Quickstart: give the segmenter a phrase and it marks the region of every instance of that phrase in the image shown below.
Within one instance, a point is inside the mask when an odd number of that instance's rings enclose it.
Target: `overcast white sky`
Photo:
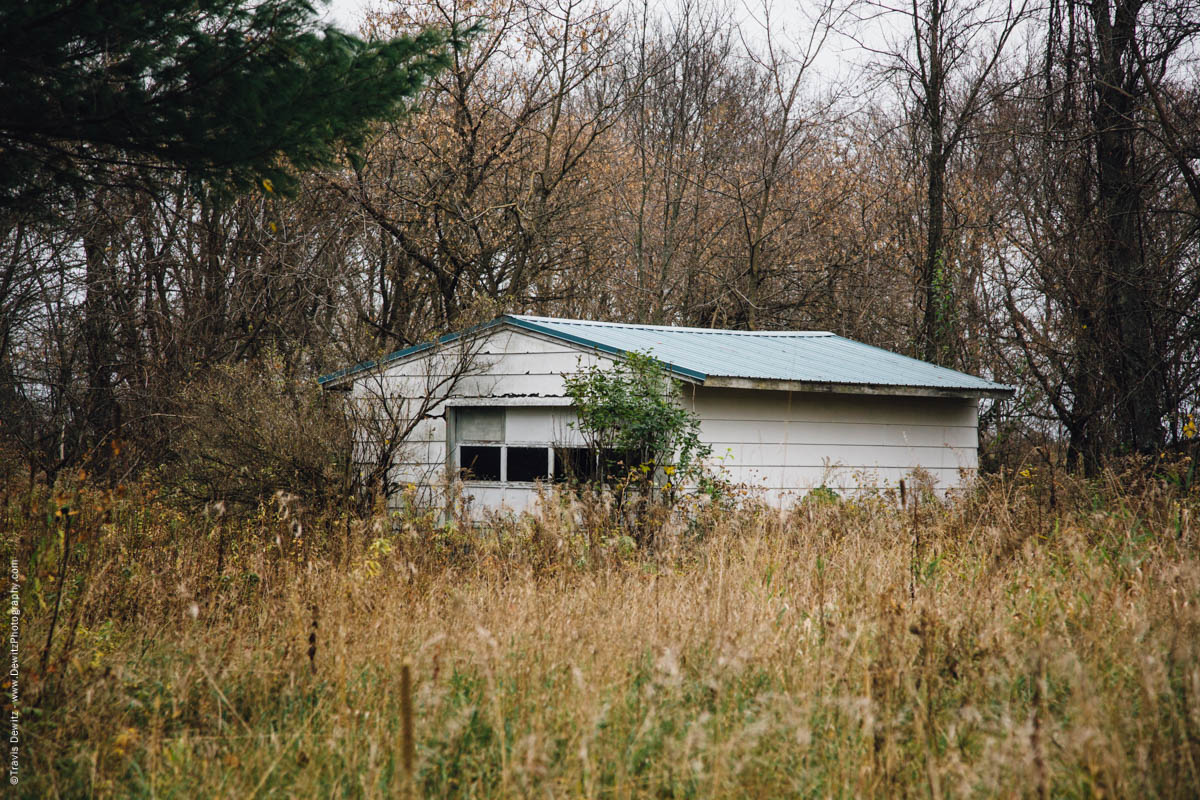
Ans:
[[[844,36],[830,36],[823,47],[816,66],[825,79],[836,82],[852,80],[863,72],[864,66],[871,58],[856,42]],[[771,14],[772,33],[777,40],[781,37],[802,44],[806,42],[810,25],[803,11],[805,0],[773,0]],[[350,31],[356,31],[369,5],[386,5],[389,0],[331,0],[325,18]],[[751,43],[766,40],[762,23],[762,0],[725,0]],[[869,38],[882,42],[882,34],[877,32]],[[815,8],[814,0],[807,0],[807,6]]]
[[[359,20],[363,17],[366,4],[365,0],[334,0],[328,5],[325,18],[345,29],[352,31],[357,30]]]

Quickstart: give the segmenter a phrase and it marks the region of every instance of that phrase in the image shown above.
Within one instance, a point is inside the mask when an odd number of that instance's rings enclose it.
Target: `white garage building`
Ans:
[[[320,378],[326,388],[344,390],[366,409],[373,403],[393,414],[423,416],[393,460],[392,482],[433,488],[470,466],[463,489],[479,509],[528,510],[536,500],[538,481],[560,479],[583,440],[570,424],[574,417],[562,378],[590,364],[610,362],[632,351],[652,353],[684,384],[680,401],[700,418],[701,438],[713,447],[712,466],[729,480],[761,491],[769,502],[786,506],[819,485],[844,493],[892,487],[918,467],[931,475],[940,491],[961,486],[977,469],[979,400],[1010,397],[1012,388],[823,332],[754,332],[607,323],[506,314],[490,323]]]

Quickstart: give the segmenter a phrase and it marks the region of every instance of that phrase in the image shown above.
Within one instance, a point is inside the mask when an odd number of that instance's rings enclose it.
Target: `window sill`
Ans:
[[[462,482],[464,487],[491,488],[525,488],[529,489],[538,487],[539,485],[544,486],[553,485],[552,481],[494,481],[464,480]]]

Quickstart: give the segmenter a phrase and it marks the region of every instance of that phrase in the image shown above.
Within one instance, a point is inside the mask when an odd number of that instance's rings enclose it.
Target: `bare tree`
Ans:
[[[404,360],[382,359],[355,369],[342,378],[335,378],[327,383],[327,388],[348,392],[344,407],[353,435],[354,493],[363,509],[368,510],[377,502],[390,500],[401,488],[396,471],[401,470],[430,491],[437,473],[449,463],[431,464],[425,449],[431,441],[419,436],[436,416],[444,419],[446,402],[462,389],[466,380],[477,379],[483,367],[479,354],[484,337],[467,332],[420,346]]]
[[[633,297],[627,312],[651,321],[748,327],[795,324],[806,316],[820,281],[812,277],[828,263],[816,244],[844,197],[838,187],[846,175],[836,168],[830,113],[836,93],[821,95],[810,86],[809,71],[834,18],[831,6],[822,6],[803,43],[792,42],[775,30],[768,5],[763,10],[761,35],[740,32],[720,7],[684,2],[667,20],[655,18],[644,4],[628,38],[630,71],[623,76],[628,101],[618,135],[617,175],[606,200],[613,212],[604,215],[615,266],[610,278],[611,292]]]
[[[604,297],[628,297],[625,311],[633,318],[657,323],[703,319],[712,310],[715,293],[709,276],[716,275],[732,220],[713,195],[716,165],[727,158],[733,145],[716,122],[721,104],[729,98],[735,31],[717,9],[686,1],[669,21],[656,16],[649,2],[638,7],[626,29],[619,90],[624,98],[623,114],[610,146],[609,176],[601,202],[604,208],[602,233],[612,263],[604,284]]]
[[[583,245],[588,227],[590,162],[597,157],[604,132],[615,122],[619,99],[604,73],[615,68],[614,30],[607,7],[577,0],[472,3],[456,0],[427,0],[409,9],[380,12],[369,20],[374,30],[404,28],[416,20],[430,24],[483,25],[486,32],[455,55],[451,69],[431,82],[419,100],[422,110],[388,126],[357,170],[332,182],[372,222],[370,256],[387,262],[377,269],[379,291],[378,317],[367,320],[384,346],[414,344],[433,330],[456,329],[465,310],[487,299],[507,308],[527,308],[563,300],[577,283],[566,276],[592,270],[592,248]],[[406,331],[404,322],[423,315],[426,328]],[[409,286],[427,287],[429,293],[406,294]]]
[[[1004,179],[1013,208],[1009,245],[994,285],[1000,296],[996,339],[1012,344],[1040,402],[1030,409],[1065,428],[1072,461],[1091,469],[1108,453],[1130,450],[1158,454],[1170,428],[1177,437],[1184,409],[1195,407],[1200,379],[1195,349],[1200,336],[1195,309],[1200,299],[1199,209],[1190,171],[1178,156],[1198,146],[1195,110],[1188,110],[1189,83],[1180,71],[1200,32],[1200,23],[1187,4],[1120,2],[1053,3],[1048,12],[1042,62],[1026,66],[1026,90],[1004,105],[1001,123],[1009,133]],[[1190,130],[1179,123],[1191,116]]]
[[[64,221],[33,223],[12,217],[7,236],[13,263],[0,305],[5,315],[3,398],[7,418],[23,420],[21,426],[6,430],[47,474],[86,461],[89,470],[117,478],[161,459],[167,450],[174,397],[181,386],[214,366],[256,359],[269,354],[284,357],[295,375],[312,369],[329,354],[330,311],[338,305],[340,261],[336,245],[303,195],[283,203],[269,196],[225,197],[194,187],[159,187],[158,191],[106,189],[81,197]],[[116,449],[122,453],[119,465],[112,459]]]
[[[819,4],[805,40],[794,44],[774,29],[770,1],[761,5],[762,45],[756,48],[742,36],[748,59],[746,74],[742,76],[741,102],[728,104],[725,133],[734,138],[734,149],[742,155],[728,170],[722,170],[719,192],[734,202],[740,256],[737,260],[737,276],[727,284],[735,295],[735,312],[728,324],[753,330],[767,323],[774,326],[795,317],[793,307],[806,305],[809,290],[798,264],[805,244],[795,230],[804,227],[801,218],[812,192],[827,203],[831,200],[826,181],[804,179],[826,150],[826,119],[837,100],[836,94],[820,98],[808,94],[811,68],[841,14],[832,3]]]
[[[906,6],[870,0],[862,6],[865,18],[904,19],[910,32],[908,38],[874,51],[881,57],[879,67],[900,91],[905,113],[909,116],[918,169],[924,173],[923,221],[924,233],[915,284],[921,319],[917,332],[918,351],[925,360],[952,366],[957,359],[957,271],[950,240],[955,234],[946,221],[947,194],[956,155],[966,138],[977,134],[976,123],[991,101],[1005,90],[995,82],[1008,42],[1030,12],[1027,0],[914,0]]]

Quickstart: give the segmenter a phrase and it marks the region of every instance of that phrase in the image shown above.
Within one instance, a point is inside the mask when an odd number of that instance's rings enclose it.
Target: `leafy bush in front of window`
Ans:
[[[598,459],[600,480],[633,477],[648,482],[658,481],[667,489],[683,481],[702,478],[704,460],[712,450],[699,439],[699,418],[679,403],[680,383],[670,376],[665,365],[649,353],[630,352],[625,359],[603,367],[593,365],[565,378],[567,394],[572,398],[578,418],[577,426],[593,453],[605,454],[618,453],[626,455],[618,464],[607,458]]]

